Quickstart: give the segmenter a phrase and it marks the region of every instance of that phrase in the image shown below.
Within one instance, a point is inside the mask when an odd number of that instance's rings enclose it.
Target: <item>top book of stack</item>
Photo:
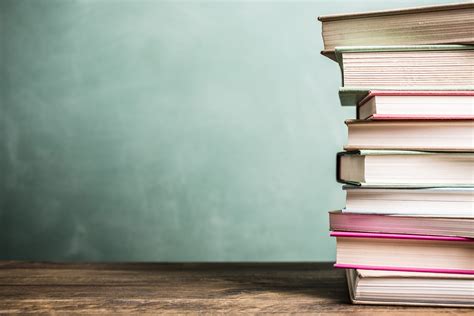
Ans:
[[[414,45],[461,44],[474,44],[474,2],[413,8],[405,9],[378,11],[363,13],[343,14],[322,16],[318,18],[322,23],[322,33],[324,44],[323,55],[335,59],[335,48],[343,46],[381,46]]]

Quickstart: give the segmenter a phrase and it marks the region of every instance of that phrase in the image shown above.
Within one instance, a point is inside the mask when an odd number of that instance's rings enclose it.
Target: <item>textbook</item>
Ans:
[[[468,218],[452,217],[440,217],[432,215],[384,215],[373,213],[350,213],[342,211],[329,211],[330,231],[366,232],[395,234],[426,235],[463,237],[474,238],[474,215]]]
[[[348,269],[346,273],[350,297],[353,304],[375,304],[435,306],[443,306],[474,307],[474,275],[465,274],[461,275],[436,273],[404,272],[392,271]]]
[[[383,120],[379,121],[351,120],[345,121],[348,128],[348,139],[345,150],[370,149],[407,150],[448,151],[471,152],[474,150],[474,121],[469,119],[457,120],[450,120],[435,119],[431,120]]]
[[[335,231],[330,234],[337,239],[336,268],[417,272],[445,273],[464,274],[474,274],[474,239],[461,237],[396,234],[390,234],[359,232],[345,232]]]
[[[391,10],[328,15],[321,16],[317,19],[322,22],[322,34],[324,45],[323,55],[334,58],[334,49],[339,46],[355,46],[368,45],[366,46],[429,44],[474,44],[474,35],[472,31],[472,25],[474,25],[474,3],[470,2],[419,7]]]
[[[391,215],[407,215],[430,216],[454,217],[463,218],[474,218],[474,188],[465,187],[459,188],[452,187],[424,188],[415,187],[408,189],[405,187],[375,186],[355,186],[345,185],[344,189],[346,193],[346,205],[342,212],[347,213],[357,213]],[[474,238],[474,225],[471,228]]]
[[[459,86],[474,86],[474,46],[462,45],[438,45],[432,46],[420,45],[412,46],[391,46],[369,47],[365,46],[353,47],[337,47],[335,53],[342,72],[342,86],[360,89],[367,88],[371,90],[389,88],[404,87],[408,86],[429,89],[429,87],[434,86],[457,90]]]
[[[357,107],[357,119],[362,120],[419,120],[438,119],[442,120],[457,119],[474,119],[474,91],[458,91],[454,90],[440,91],[429,91],[423,90],[417,91],[395,90],[372,90],[360,101]]]
[[[397,185],[407,187],[418,187],[422,186],[443,187],[449,186],[456,187],[470,187],[474,186],[474,153],[442,153],[411,151],[372,151],[368,150],[366,151],[340,152],[337,156],[337,164],[336,169],[338,181],[345,184],[362,185],[370,184],[373,185]]]

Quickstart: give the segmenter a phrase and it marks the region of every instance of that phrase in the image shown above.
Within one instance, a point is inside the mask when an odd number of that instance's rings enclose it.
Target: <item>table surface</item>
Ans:
[[[156,313],[240,313],[294,313],[337,314],[352,313],[360,315],[406,315],[407,313],[424,315],[447,314],[474,314],[474,309],[351,305],[349,300],[343,271],[334,269],[330,263],[113,263],[52,263],[0,261],[0,313],[33,313],[50,312],[87,314],[94,313]]]

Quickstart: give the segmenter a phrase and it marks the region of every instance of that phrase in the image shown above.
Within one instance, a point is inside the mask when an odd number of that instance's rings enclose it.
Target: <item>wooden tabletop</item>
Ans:
[[[91,313],[165,313],[239,313],[292,313],[337,314],[352,313],[356,315],[398,315],[415,314],[424,315],[447,314],[473,314],[473,309],[373,306],[358,306],[349,303],[343,271],[334,269],[330,263],[189,263],[179,264],[147,263],[36,263],[0,261],[0,313],[40,313],[49,312],[86,314]]]

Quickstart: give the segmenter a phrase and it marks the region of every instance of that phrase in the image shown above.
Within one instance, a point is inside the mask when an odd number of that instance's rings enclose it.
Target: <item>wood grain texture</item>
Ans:
[[[189,263],[177,264],[155,263],[95,263],[91,264],[59,263],[33,263],[2,261],[0,265],[0,313],[74,313],[78,314],[119,313],[127,314],[132,313],[149,314],[164,313],[283,313],[333,314],[354,313],[358,315],[403,315],[410,313],[421,315],[448,314],[472,314],[472,309],[402,307],[378,306],[357,306],[349,303],[343,270],[334,270],[330,263]]]

